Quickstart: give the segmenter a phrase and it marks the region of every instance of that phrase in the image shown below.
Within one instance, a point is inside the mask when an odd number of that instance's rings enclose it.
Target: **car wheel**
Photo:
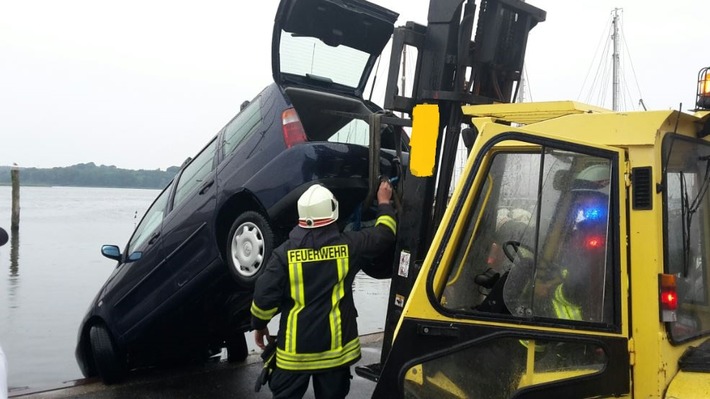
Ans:
[[[94,361],[99,375],[104,383],[108,385],[121,381],[127,375],[127,363],[125,357],[121,356],[110,334],[104,325],[94,325],[90,331],[90,340]]]
[[[253,287],[256,280],[261,274],[273,248],[274,234],[266,219],[259,212],[247,211],[239,216],[232,225],[227,243],[227,259],[229,269],[236,282],[242,286],[249,288]]]
[[[241,332],[233,334],[231,338],[227,340],[227,354],[228,362],[239,362],[243,361],[247,358],[248,354],[248,350],[246,338],[245,334]]]

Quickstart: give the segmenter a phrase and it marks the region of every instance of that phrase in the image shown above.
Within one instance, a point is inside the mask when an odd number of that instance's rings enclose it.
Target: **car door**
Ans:
[[[479,397],[492,398],[595,397],[627,395],[630,389],[628,339],[630,333],[627,323],[622,322],[627,302],[623,287],[627,259],[625,255],[625,197],[623,151],[609,147],[559,141],[551,137],[509,131],[511,127],[495,126],[477,138],[471,174],[463,178],[445,216],[409,298],[373,397]],[[510,223],[519,225],[515,228],[503,228]],[[488,149],[475,156],[478,149]]]
[[[173,183],[171,182],[154,201],[144,215],[134,232],[126,247],[123,260],[107,284],[100,302],[111,304],[110,313],[106,318],[114,320],[117,331],[117,335],[121,335],[128,330],[133,328],[142,320],[155,309],[156,296],[163,281],[155,277],[164,266],[165,260],[163,248],[162,229],[164,217],[167,212],[168,201],[172,193]]]
[[[214,213],[217,189],[215,181],[215,171],[217,140],[215,136],[210,143],[183,168],[177,177],[171,209],[163,224],[163,249],[166,256],[166,271],[165,279],[169,282],[159,296],[162,301],[166,301],[173,295],[188,285],[190,281],[218,257],[218,249],[215,240],[215,217]]]

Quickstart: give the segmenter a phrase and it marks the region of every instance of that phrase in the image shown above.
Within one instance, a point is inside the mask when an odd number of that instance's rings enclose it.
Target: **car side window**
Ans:
[[[257,98],[242,110],[226,125],[222,143],[223,153],[226,156],[233,152],[245,139],[255,132],[262,118],[261,113],[261,101]]]
[[[328,138],[329,142],[356,144],[365,146],[369,146],[370,138],[370,126],[366,121],[359,119],[353,119],[342,127],[334,134]],[[396,136],[393,128],[389,127],[382,130],[380,142],[381,148],[395,149],[395,144]],[[407,143],[403,140],[401,148],[405,151],[409,151]]]
[[[327,140],[331,142],[343,143],[365,145],[366,147],[369,143],[369,124],[362,120],[354,119],[340,129]]]
[[[138,248],[157,230],[161,223],[166,212],[166,206],[173,183],[171,182],[155,200],[149,209],[147,210],[129,242],[126,252],[127,256],[131,254]]]
[[[173,208],[177,207],[199,186],[203,183],[205,178],[214,168],[214,157],[216,149],[216,144],[217,140],[213,140],[201,153],[196,156],[189,165],[187,165],[181,174],[176,188]]]

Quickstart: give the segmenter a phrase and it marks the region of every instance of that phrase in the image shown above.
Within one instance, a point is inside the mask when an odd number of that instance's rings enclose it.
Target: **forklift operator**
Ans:
[[[505,256],[503,245],[507,242],[520,242],[521,238],[528,227],[531,217],[531,213],[523,209],[516,208],[512,210],[504,208],[498,211],[495,236],[494,241],[491,245],[486,260],[487,269],[482,273],[475,276],[474,281],[477,284],[487,289],[492,289],[499,280],[509,270],[512,265],[512,261]]]

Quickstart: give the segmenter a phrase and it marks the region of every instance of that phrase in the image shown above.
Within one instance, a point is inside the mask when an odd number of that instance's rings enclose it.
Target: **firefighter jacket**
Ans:
[[[388,204],[379,205],[378,214],[375,226],[358,231],[351,231],[340,233],[335,223],[315,229],[294,228],[286,241],[274,251],[261,277],[257,280],[251,309],[253,329],[263,329],[277,313],[281,313],[277,339],[276,364],[279,369],[299,371],[316,371],[351,365],[360,359],[360,344],[356,321],[357,314],[353,299],[352,285],[362,262],[375,257],[392,248],[395,239],[396,225],[393,208]]]

